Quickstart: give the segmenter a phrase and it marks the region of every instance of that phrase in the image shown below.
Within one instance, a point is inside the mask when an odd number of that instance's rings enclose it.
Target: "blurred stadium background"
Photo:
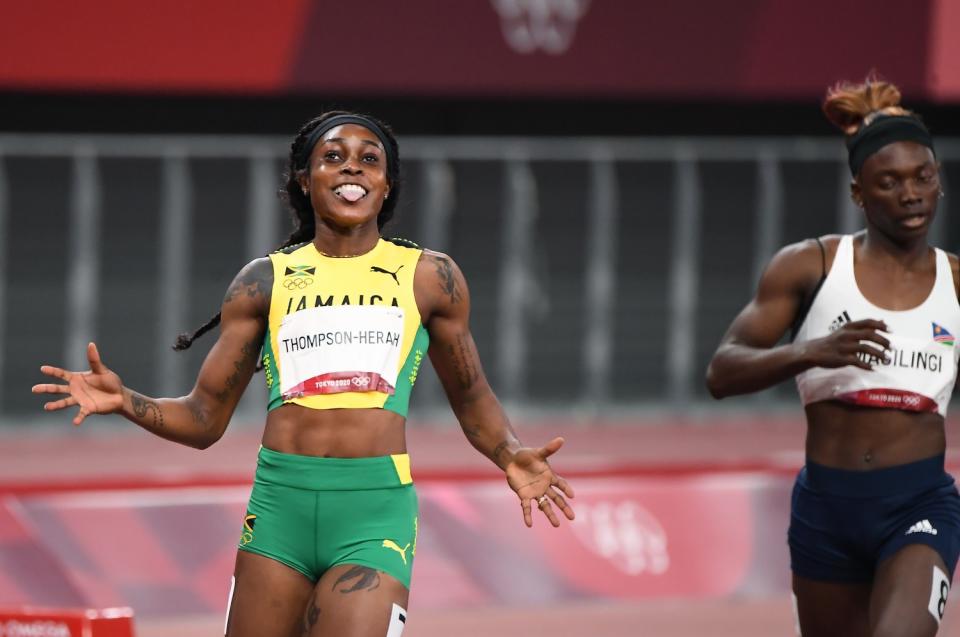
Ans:
[[[203,454],[153,439],[121,420],[100,418],[77,431],[63,415],[45,418],[30,389],[43,362],[85,368],[84,344],[92,339],[126,384],[153,396],[186,394],[212,338],[179,356],[169,349],[176,334],[196,327],[212,315],[237,269],[279,243],[290,225],[276,194],[289,142],[302,122],[331,107],[369,112],[392,124],[399,137],[406,181],[397,220],[384,231],[450,253],[463,268],[473,292],[473,329],[488,375],[528,443],[563,433],[569,441],[554,463],[578,487],[578,522],[561,530],[523,530],[515,504],[495,473],[463,440],[431,370],[420,375],[410,420],[410,445],[425,518],[412,595],[411,635],[793,635],[785,538],[790,482],[803,459],[803,420],[792,383],[749,397],[711,403],[702,382],[703,370],[729,321],[750,296],[762,265],[783,243],[861,227],[849,198],[842,140],[818,112],[826,86],[876,69],[903,89],[905,104],[921,112],[936,137],[946,185],[932,241],[954,252],[960,248],[954,184],[960,184],[960,5],[948,0],[668,3],[616,0],[412,0],[356,4],[314,0],[74,3],[1,0],[0,5],[0,543],[0,607],[133,607],[140,636],[217,634],[265,406],[262,379],[255,377],[225,439]],[[960,634],[954,609],[940,634]]]

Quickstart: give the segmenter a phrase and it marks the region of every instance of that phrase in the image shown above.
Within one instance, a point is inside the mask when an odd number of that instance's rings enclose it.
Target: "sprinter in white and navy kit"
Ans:
[[[716,398],[756,391],[795,376],[807,418],[806,463],[794,486],[788,537],[799,626],[804,637],[934,636],[940,627],[960,547],[960,499],[952,477],[944,470],[945,440],[944,419],[957,375],[960,327],[958,258],[928,245],[928,231],[942,192],[932,137],[918,117],[899,106],[900,94],[894,85],[871,76],[861,85],[840,84],[828,92],[823,112],[847,134],[852,199],[864,212],[865,230],[853,235],[823,237],[784,247],[769,263],[754,298],[732,323],[707,369],[707,386]],[[777,345],[792,327],[792,342]]]

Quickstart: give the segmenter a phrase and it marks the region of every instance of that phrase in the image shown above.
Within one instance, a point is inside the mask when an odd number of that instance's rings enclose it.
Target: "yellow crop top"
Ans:
[[[274,276],[268,324],[263,347],[263,362],[269,395],[268,411],[291,402],[311,409],[382,408],[406,416],[410,394],[430,342],[414,298],[413,278],[422,249],[401,241],[380,239],[372,251],[356,257],[338,258],[321,255],[312,243],[270,255]]]

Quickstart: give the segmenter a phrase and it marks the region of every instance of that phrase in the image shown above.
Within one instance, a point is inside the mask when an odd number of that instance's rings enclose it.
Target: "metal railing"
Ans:
[[[858,213],[850,201],[845,160],[839,139],[783,138],[534,138],[412,137],[399,140],[404,161],[418,163],[423,177],[422,195],[416,205],[418,238],[428,247],[445,250],[452,244],[451,227],[456,215],[457,162],[500,162],[503,172],[503,215],[496,323],[496,377],[507,400],[526,402],[529,324],[523,309],[537,281],[530,257],[538,216],[540,185],[532,165],[559,161],[583,163],[588,166],[584,278],[583,321],[590,328],[584,336],[580,361],[586,379],[580,396],[567,396],[570,402],[610,403],[613,315],[617,285],[616,253],[623,248],[618,229],[621,186],[617,168],[625,162],[654,162],[672,164],[672,236],[662,238],[663,256],[667,261],[669,332],[648,337],[668,340],[661,371],[666,379],[666,403],[682,407],[696,398],[696,359],[692,335],[698,332],[703,206],[702,166],[706,162],[751,162],[755,167],[752,261],[753,281],[784,238],[786,199],[783,171],[784,162],[819,162],[837,166],[834,231],[851,231],[859,226]],[[250,257],[264,254],[280,240],[277,167],[288,151],[289,140],[263,137],[29,135],[0,134],[0,335],[4,334],[10,312],[18,311],[7,303],[9,245],[18,238],[10,235],[11,191],[17,187],[9,178],[4,164],[17,158],[47,157],[70,160],[68,251],[65,258],[67,296],[62,359],[68,367],[85,368],[84,344],[97,333],[101,276],[101,207],[104,195],[99,163],[108,158],[140,158],[158,161],[162,165],[158,272],[160,317],[154,363],[159,366],[160,394],[171,395],[189,385],[184,360],[169,352],[169,336],[185,329],[190,268],[193,185],[190,162],[199,158],[243,160],[247,166],[248,207],[243,216],[242,240]],[[938,142],[938,156],[944,163],[960,159],[960,140]],[[5,376],[4,338],[0,338],[0,406],[10,381]],[[942,214],[930,237],[935,244],[946,240]]]

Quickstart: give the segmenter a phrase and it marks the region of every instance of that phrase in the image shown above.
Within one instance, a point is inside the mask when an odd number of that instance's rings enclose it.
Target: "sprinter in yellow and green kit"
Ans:
[[[205,360],[193,391],[181,398],[149,398],[128,388],[102,363],[94,343],[88,344],[89,371],[77,373],[46,365],[40,369],[61,382],[34,386],[34,393],[67,394],[44,405],[50,411],[79,405],[75,425],[91,414],[119,413],[155,435],[197,448],[207,448],[222,436],[242,393],[261,362],[270,398],[253,490],[241,525],[238,520],[239,545],[225,631],[227,637],[333,637],[400,637],[406,618],[411,569],[417,546],[418,513],[404,431],[410,392],[428,353],[462,428],[472,445],[500,467],[520,500],[525,523],[531,527],[536,506],[555,527],[560,524],[555,508],[572,520],[570,485],[553,472],[546,459],[564,444],[560,437],[537,449],[522,446],[485,377],[468,324],[470,300],[464,276],[450,257],[398,240],[384,240],[380,232],[395,210],[401,185],[398,145],[389,127],[371,117],[331,111],[304,124],[292,144],[284,190],[298,226],[278,252],[248,263],[230,285],[219,313],[192,335],[178,338],[178,350],[219,324],[221,333]]]

